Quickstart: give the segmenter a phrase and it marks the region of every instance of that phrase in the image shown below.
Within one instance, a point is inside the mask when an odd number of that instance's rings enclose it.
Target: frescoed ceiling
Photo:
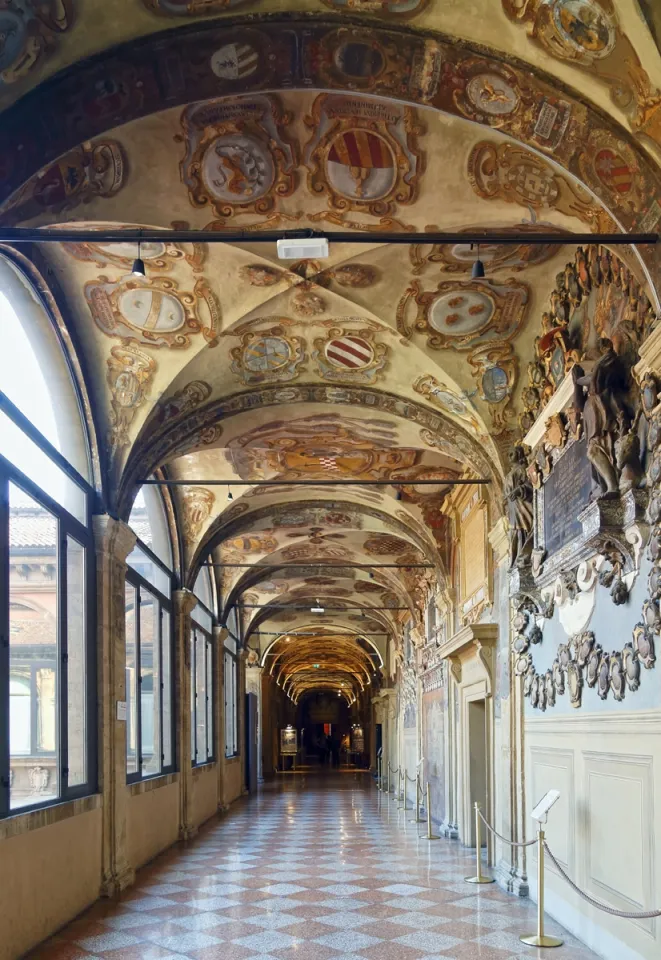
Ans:
[[[138,487],[149,476],[182,483],[168,493],[181,530],[182,584],[192,584],[200,564],[210,560],[225,607],[240,609],[241,627],[261,657],[276,638],[272,662],[295,691],[347,682],[354,695],[381,670],[363,632],[400,640],[406,622],[418,630],[429,596],[447,597],[455,557],[452,528],[442,509],[453,482],[487,480],[491,523],[502,514],[501,489],[509,452],[531,407],[530,365],[541,334],[554,329],[549,297],[579,263],[571,233],[655,231],[661,221],[661,62],[656,9],[648,0],[188,0],[14,0],[0,9],[0,226],[194,229],[241,234],[232,244],[143,242],[146,277],[131,275],[137,243],[34,243],[25,253],[48,283],[86,371],[108,508],[126,518]],[[618,311],[635,284],[652,313],[658,306],[661,264],[653,247],[619,248]],[[332,244],[325,260],[279,261],[274,244],[258,242],[261,230],[350,231],[357,242]],[[557,233],[559,244],[482,244],[486,277],[470,278],[477,251],[466,244],[424,244],[426,230]],[[387,240],[401,231],[421,233],[421,243],[405,248]],[[310,605],[329,609],[310,624]],[[321,632],[299,644],[295,631]]]

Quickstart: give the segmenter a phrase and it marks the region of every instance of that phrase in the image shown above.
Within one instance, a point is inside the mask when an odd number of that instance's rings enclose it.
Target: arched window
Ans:
[[[0,256],[0,323],[4,336],[0,364],[0,566],[8,564],[9,591],[0,591],[0,623],[9,623],[9,644],[0,646],[0,816],[78,797],[96,790],[95,733],[95,654],[88,600],[94,588],[94,555],[90,519],[94,491],[91,486],[88,436],[64,346],[41,297],[14,263]]]
[[[166,512],[162,497],[157,487],[148,485],[138,490],[129,519],[129,525],[138,538],[137,544],[127,559],[128,568],[125,588],[127,735],[127,781],[131,782],[164,774],[174,770],[174,657],[171,602],[173,558]]]

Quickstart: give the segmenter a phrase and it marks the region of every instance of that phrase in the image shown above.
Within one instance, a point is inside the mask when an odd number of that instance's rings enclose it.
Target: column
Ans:
[[[225,701],[224,678],[224,642],[229,632],[224,628],[216,626],[213,630],[216,654],[216,673],[215,677],[217,693],[215,719],[218,779],[218,786],[217,790],[218,804],[217,810],[219,814],[226,812],[229,807],[225,802],[224,793],[225,747]]]
[[[501,835],[519,842],[528,839],[525,803],[525,767],[522,678],[516,676],[513,668],[512,639],[512,621],[516,613],[516,594],[522,588],[533,592],[534,588],[529,569],[523,568],[509,572],[509,530],[507,522],[503,516],[489,533],[496,571],[495,603],[501,610],[501,634],[496,663],[507,663],[508,670],[495,669],[494,689],[498,710],[495,721],[495,827]],[[529,894],[527,874],[527,852],[525,848],[514,848],[496,839],[495,849],[496,881],[507,891],[523,897]],[[499,688],[502,676],[506,677],[506,689]]]
[[[127,840],[127,818],[128,790],[126,784],[126,721],[118,719],[118,702],[126,703],[125,577],[127,568],[126,559],[136,543],[135,533],[125,524],[106,515],[92,517],[96,559],[96,602],[97,624],[99,732],[99,786],[102,798],[102,870],[100,896],[115,897],[134,882],[134,870],[128,859]]]
[[[245,719],[246,687],[246,675],[248,651],[243,647],[238,653],[238,671],[239,675],[238,690],[238,712],[239,734],[240,767],[241,771],[241,796],[248,794],[246,787],[246,765],[247,735]]]
[[[258,782],[263,782],[262,757],[262,726],[263,722],[262,713],[262,678],[263,668],[257,664],[247,664],[246,673],[246,692],[256,695],[257,701],[257,776]]]
[[[197,827],[194,823],[192,812],[193,797],[192,749],[191,676],[191,613],[198,601],[190,590],[181,589],[173,592],[174,631],[175,645],[176,733],[176,753],[179,769],[180,799],[179,840],[190,840],[197,832]]]

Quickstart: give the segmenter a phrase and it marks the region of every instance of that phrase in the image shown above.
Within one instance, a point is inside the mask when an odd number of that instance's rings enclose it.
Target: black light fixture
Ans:
[[[227,501],[232,501],[233,499],[233,495],[229,486],[228,487]]]
[[[402,501],[402,493],[401,489],[397,489],[396,492],[395,497],[396,501]]]
[[[483,262],[479,259],[479,243],[477,246],[477,258],[474,262],[472,268],[471,276],[473,280],[485,278],[485,270]]]
[[[132,268],[132,275],[139,277],[146,277],[146,271],[144,262],[140,255],[141,253],[141,247],[139,239],[138,242],[138,257],[134,260]]]

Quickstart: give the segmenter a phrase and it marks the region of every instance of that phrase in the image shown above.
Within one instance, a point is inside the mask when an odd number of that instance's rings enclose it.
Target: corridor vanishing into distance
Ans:
[[[535,929],[535,904],[506,895],[496,884],[476,888],[464,880],[476,870],[472,852],[446,840],[428,842],[422,825],[412,822],[413,810],[398,810],[398,802],[376,791],[369,775],[349,770],[335,773],[281,777],[257,794],[234,805],[226,818],[211,821],[191,844],[174,846],[138,873],[135,886],[117,902],[101,901],[31,955],[29,960],[160,960],[184,956],[200,960],[356,960],[497,960],[550,955],[520,943],[519,935]],[[587,960],[596,956],[549,919],[547,932],[564,937],[565,945],[551,952],[553,960]]]

